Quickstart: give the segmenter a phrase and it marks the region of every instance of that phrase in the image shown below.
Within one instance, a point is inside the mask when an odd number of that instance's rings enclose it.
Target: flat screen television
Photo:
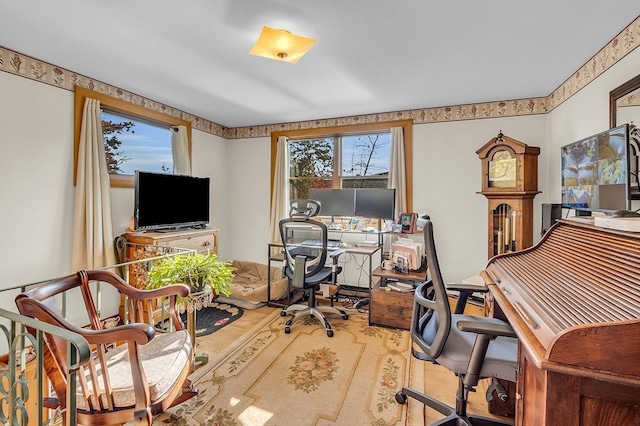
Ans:
[[[333,217],[338,216],[346,216],[350,217],[354,215],[355,191],[354,189],[325,189],[311,188],[309,194],[309,198],[320,202],[321,206],[319,216],[329,216]]]
[[[206,177],[198,177],[182,175],[135,171],[135,187],[134,226],[136,230],[167,230],[197,228],[204,228],[209,222],[210,179]]]
[[[395,220],[395,189],[356,189],[355,198],[355,216],[374,219]]]
[[[629,203],[629,130],[627,123],[561,147],[562,207],[574,209],[580,211],[596,211],[609,212],[628,209]]]

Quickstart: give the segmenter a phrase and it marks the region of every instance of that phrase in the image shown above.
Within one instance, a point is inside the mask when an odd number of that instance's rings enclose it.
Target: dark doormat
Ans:
[[[218,303],[214,301],[211,305],[200,310],[196,311],[196,337],[204,336],[211,334],[241,317],[243,313],[243,309],[229,304],[222,303]],[[185,327],[187,326],[187,314],[186,312],[180,315]]]

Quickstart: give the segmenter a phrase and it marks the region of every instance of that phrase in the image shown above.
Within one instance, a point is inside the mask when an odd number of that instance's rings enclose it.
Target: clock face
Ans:
[[[512,158],[508,151],[497,151],[489,162],[489,187],[500,188],[510,188],[516,186],[516,158]]]

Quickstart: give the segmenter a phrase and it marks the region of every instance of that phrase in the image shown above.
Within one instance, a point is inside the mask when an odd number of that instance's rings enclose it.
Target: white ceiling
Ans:
[[[0,45],[16,51],[171,106],[230,128],[483,102],[548,96],[640,14],[640,0],[199,0],[166,1],[154,0],[112,1],[108,0],[0,0]],[[248,55],[263,25],[287,29],[298,34],[319,39],[317,44],[296,65]]]

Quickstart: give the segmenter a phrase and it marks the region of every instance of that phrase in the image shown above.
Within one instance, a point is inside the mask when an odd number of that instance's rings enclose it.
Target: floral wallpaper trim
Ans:
[[[640,45],[640,15],[559,87],[546,97],[501,101],[390,112],[289,123],[272,124],[237,128],[229,128],[96,80],[30,57],[0,46],[0,70],[68,90],[73,91],[76,84],[147,108],[190,121],[193,128],[228,139],[265,137],[276,131],[296,130],[385,121],[412,119],[415,124],[420,124],[542,114],[548,113],[568,99]]]

